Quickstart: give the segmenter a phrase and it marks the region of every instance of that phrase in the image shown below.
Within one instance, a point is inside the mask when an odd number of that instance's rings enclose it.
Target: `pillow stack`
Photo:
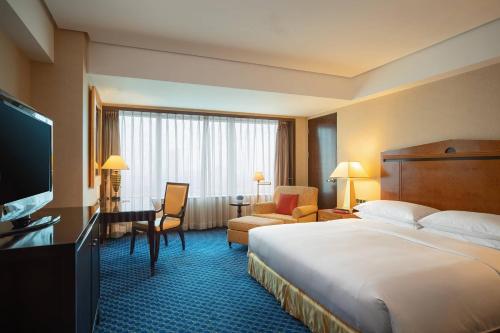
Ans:
[[[473,212],[463,211],[455,211],[451,210],[436,213],[428,216],[417,222],[423,226],[425,231],[445,236],[456,239],[469,241],[476,244],[500,249],[500,215]]]
[[[439,212],[437,209],[421,205],[401,201],[381,200],[375,200],[373,201],[369,201],[355,206],[354,209],[358,211],[354,214],[363,219],[371,219],[405,227],[410,227],[415,229],[422,228],[418,223],[419,220],[429,215]]]
[[[500,215],[473,212],[452,210],[446,211],[440,211],[434,208],[417,204],[400,201],[382,200],[373,200],[353,207],[358,211],[354,214],[363,219],[373,220],[415,229],[421,229],[427,232],[437,234],[451,238],[470,242],[479,245],[500,249]]]

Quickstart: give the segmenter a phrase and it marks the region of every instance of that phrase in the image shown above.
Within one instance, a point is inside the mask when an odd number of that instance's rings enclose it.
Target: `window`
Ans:
[[[278,121],[274,120],[165,113],[150,112],[120,111],[120,134],[121,154],[129,166],[129,171],[122,172],[122,197],[162,197],[166,181],[186,182],[190,183],[190,198],[216,198],[229,197],[241,194],[248,196],[256,194],[256,184],[253,178],[254,171],[263,171],[267,179],[274,183],[275,144]],[[262,186],[261,194],[272,194],[273,186]]]

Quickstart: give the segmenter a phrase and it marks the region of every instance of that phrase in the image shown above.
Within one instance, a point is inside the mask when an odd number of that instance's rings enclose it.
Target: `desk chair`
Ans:
[[[165,242],[165,246],[168,246],[167,232],[177,232],[180,237],[182,245],[182,249],[185,250],[185,242],[184,233],[182,228],[184,219],[187,202],[189,187],[189,183],[179,183],[167,182],[165,190],[165,194],[163,202],[157,213],[162,213],[161,217],[157,218],[155,222],[155,260],[158,260],[159,251],[160,235],[163,235]],[[148,223],[145,221],[139,221],[132,224],[132,237],[131,241],[130,254],[133,254],[135,246],[135,239],[138,232],[147,232],[148,228]]]

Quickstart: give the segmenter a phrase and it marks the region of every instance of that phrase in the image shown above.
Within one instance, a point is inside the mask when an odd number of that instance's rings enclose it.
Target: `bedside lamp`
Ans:
[[[255,201],[259,202],[259,187],[262,185],[271,185],[271,182],[263,182],[265,178],[263,173],[260,171],[256,171],[253,178],[254,181],[257,181],[257,200]]]
[[[110,198],[113,200],[119,200],[118,192],[120,188],[121,182],[121,177],[120,170],[129,170],[127,165],[121,156],[117,155],[111,155],[106,161],[102,167],[102,169],[111,170],[111,177],[110,175],[111,180],[112,188],[115,194],[115,195]]]
[[[329,178],[329,181],[336,179],[346,179],[347,181],[344,197],[343,204],[340,208],[352,212],[352,208],[355,204],[355,191],[354,184],[352,179],[364,178],[368,178],[367,174],[360,162],[341,162],[332,173]]]

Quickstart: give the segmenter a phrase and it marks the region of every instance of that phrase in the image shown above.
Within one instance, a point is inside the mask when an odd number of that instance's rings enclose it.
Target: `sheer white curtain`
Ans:
[[[263,171],[268,181],[274,182],[275,146],[278,121],[272,120],[150,112],[120,111],[120,134],[121,154],[129,166],[129,171],[122,171],[122,185],[121,194],[122,198],[139,197],[162,198],[166,181],[190,183],[189,197],[185,225],[190,229],[203,229],[224,226],[228,220],[236,215],[235,208],[228,206],[234,196],[241,194],[245,196],[247,201],[254,202],[256,193],[256,183],[253,179],[254,171]],[[275,186],[262,186],[260,190],[261,196],[260,200],[270,199]]]

